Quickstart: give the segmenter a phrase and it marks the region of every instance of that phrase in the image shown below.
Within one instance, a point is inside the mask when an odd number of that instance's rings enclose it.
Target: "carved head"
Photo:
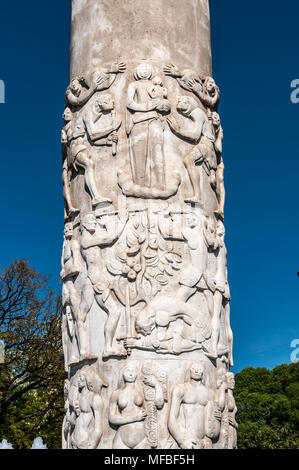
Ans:
[[[205,79],[204,86],[204,87],[208,93],[209,94],[214,94],[218,89],[218,88],[213,78],[212,77],[208,77]]]
[[[198,226],[199,224],[199,217],[194,213],[190,213],[186,215],[186,222],[188,227],[192,229]]]
[[[155,76],[152,81],[154,85],[159,86],[161,86],[162,88],[163,84],[162,80],[159,76]]]
[[[219,114],[217,112],[213,112],[212,115],[212,122],[216,130],[217,129],[218,129],[221,123]]]
[[[79,390],[82,390],[85,386],[87,387],[89,391],[93,391],[93,387],[92,380],[91,376],[85,371],[81,371],[79,375],[78,386]]]
[[[62,117],[65,122],[69,122],[72,121],[73,115],[69,107],[66,107],[62,116]]]
[[[180,96],[177,103],[177,111],[184,115],[189,115],[194,109],[198,108],[198,105],[194,98],[190,96]]]
[[[138,66],[134,75],[136,80],[150,80],[152,77],[154,72],[151,64],[143,63],[139,65]]]
[[[123,371],[123,379],[125,383],[133,383],[136,381],[137,377],[137,367],[133,364],[129,363],[125,368]]]
[[[80,95],[82,88],[82,86],[78,78],[76,78],[72,80],[69,87],[72,93],[76,96]]]
[[[72,238],[73,234],[73,224],[70,222],[69,222],[65,224],[64,231],[64,235],[67,240],[70,240]]]
[[[96,103],[96,107],[98,107],[100,111],[112,111],[114,108],[114,100],[111,94],[107,93],[100,96],[99,97]]]
[[[193,380],[198,381],[202,381],[204,374],[204,368],[202,364],[200,363],[195,363],[191,365],[190,370],[190,379]]]
[[[225,235],[225,228],[223,222],[220,220],[218,220],[217,225],[217,235],[220,239],[224,239]]]
[[[89,213],[84,216],[81,221],[81,232],[85,229],[91,233],[94,233],[96,229],[97,225],[97,220],[96,216],[92,213]]]
[[[228,372],[227,375],[227,379],[228,387],[230,390],[234,390],[235,386],[235,381],[234,374],[230,372]]]
[[[143,309],[138,315],[136,319],[135,328],[137,333],[141,333],[145,336],[150,335],[153,330],[155,326],[155,323],[156,315],[154,310],[148,306]]]

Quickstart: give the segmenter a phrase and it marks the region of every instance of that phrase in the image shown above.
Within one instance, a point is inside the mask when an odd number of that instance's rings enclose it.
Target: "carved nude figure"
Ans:
[[[62,153],[63,157],[63,167],[62,172],[63,192],[65,207],[65,220],[72,215],[81,212],[73,204],[70,186],[68,166],[67,155],[68,146],[68,142],[72,137],[72,122],[73,116],[71,111],[68,106],[63,113],[64,126],[61,132]]]
[[[88,143],[84,124],[81,115],[75,119],[72,114],[72,119],[67,125],[67,129],[64,129],[63,137],[67,155],[67,171],[75,170],[73,171],[78,172],[78,166],[85,170],[84,171],[85,183],[90,193],[92,200],[92,205],[96,206],[101,203],[111,202],[111,200],[103,197],[99,194],[96,183],[95,174],[95,164],[92,158],[91,149]],[[65,188],[67,188],[68,180],[65,183]],[[71,116],[68,112],[68,120]]]
[[[180,137],[196,144],[187,154],[183,159],[184,165],[188,173],[193,191],[193,196],[184,200],[187,202],[202,204],[202,198],[200,186],[201,183],[200,172],[196,165],[202,165],[210,179],[211,186],[216,190],[216,181],[217,159],[214,144],[215,139],[213,133],[211,124],[205,112],[201,109],[193,98],[189,96],[181,96],[178,101],[177,106],[177,110],[191,122],[191,129],[190,126],[183,129],[176,121],[173,115],[167,118],[168,123],[172,131]]]
[[[171,392],[170,404],[168,420],[168,428],[170,433],[181,449],[197,449],[210,447],[210,440],[207,436],[207,422],[210,418],[207,414],[207,405],[214,400],[214,392],[204,384],[204,366],[200,363],[193,363],[189,370],[190,378],[188,381],[174,385]],[[221,414],[220,410],[215,410],[213,419],[221,420]]]
[[[69,105],[74,106],[80,106],[86,103],[92,96],[96,92],[101,91],[107,89],[112,85],[115,80],[117,74],[125,72],[126,68],[125,64],[121,62],[112,65],[110,69],[106,70],[97,70],[91,73],[84,76],[80,76],[73,79],[70,84],[66,92],[66,101]]]
[[[107,387],[107,385],[99,378],[96,385],[97,390],[94,390],[93,375],[85,370],[81,370],[79,374],[78,385],[78,391],[77,400],[75,403],[76,421],[74,430],[71,436],[71,444],[73,449],[96,449],[100,442],[103,432],[103,424],[102,424],[104,404],[101,394],[102,387]]]
[[[236,417],[237,409],[234,396],[233,397],[233,392],[235,387],[235,383],[234,374],[228,371],[227,376],[228,391],[227,404],[228,409],[229,431],[229,436],[228,449],[237,449],[237,432],[238,424],[235,417]]]
[[[95,102],[92,109],[88,112],[87,112],[83,118],[84,123],[87,130],[88,136],[93,145],[98,146],[112,146],[112,152],[113,156],[116,155],[116,145],[118,141],[117,131],[121,125],[121,121],[114,111],[114,101],[112,95],[107,93],[99,96],[99,97]]]
[[[123,383],[111,396],[109,408],[109,421],[111,425],[116,427],[117,429],[112,445],[112,449],[142,449],[151,448],[147,440],[144,420],[146,419],[145,402],[143,390],[142,386],[137,383],[137,370],[135,365],[129,363],[122,372],[122,379]]]
[[[225,192],[224,181],[224,165],[222,157],[223,130],[221,124],[220,118],[218,113],[214,112],[212,114],[212,121],[216,139],[215,144],[215,148],[217,155],[217,171],[216,178],[217,182],[216,187],[216,192],[218,200],[218,207],[215,212],[223,221],[224,219]]]
[[[60,275],[63,282],[62,298],[62,302],[64,309],[64,313],[66,316],[68,330],[71,338],[75,335],[78,345],[80,359],[84,358],[87,354],[86,335],[86,330],[80,307],[80,297],[75,287],[74,283],[78,275],[81,271],[81,264],[80,245],[78,241],[73,238],[73,227],[72,223],[66,223],[64,231],[64,240],[61,264],[62,269]],[[75,357],[70,357],[70,363],[76,362]]]
[[[130,158],[132,179],[135,184],[152,188],[153,187],[163,190],[165,189],[165,171],[163,126],[159,118],[159,113],[163,113],[169,111],[170,107],[169,102],[161,98],[160,92],[157,96],[157,86],[151,82],[153,75],[153,69],[151,65],[147,64],[141,64],[136,68],[135,79],[137,80],[129,85],[127,95],[127,132],[130,142]],[[160,97],[151,98],[151,95]],[[165,97],[165,91],[161,90]]]
[[[83,289],[83,298],[81,307],[85,317],[89,311],[95,298],[98,304],[107,314],[107,319],[104,330],[105,338],[105,349],[103,353],[103,358],[114,356],[123,356],[128,354],[121,347],[113,348],[113,342],[121,311],[107,280],[106,271],[103,256],[102,249],[114,244],[120,236],[125,226],[128,219],[128,214],[122,217],[118,224],[118,228],[108,227],[103,216],[101,228],[95,215],[91,213],[84,216],[81,221],[81,252],[87,266],[87,272],[90,283],[87,283]]]
[[[224,300],[230,300],[230,295],[228,290],[227,275],[227,253],[224,240],[225,234],[225,229],[221,220],[218,220],[217,225],[217,233],[218,245],[216,250],[210,254],[210,255],[213,260],[210,264],[211,273],[210,276],[214,278],[214,305],[211,323],[212,328],[211,345],[211,349],[208,355],[211,359],[217,359],[219,354],[225,354],[229,353],[231,361],[233,361],[231,355],[233,338],[231,329],[229,323],[229,318],[225,320],[226,332],[228,345],[223,345],[219,344],[220,328],[220,318]]]

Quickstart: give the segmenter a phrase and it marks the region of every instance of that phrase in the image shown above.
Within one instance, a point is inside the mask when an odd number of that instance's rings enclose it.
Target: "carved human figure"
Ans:
[[[200,170],[195,165],[202,165],[208,176],[212,187],[216,190],[216,181],[217,159],[214,145],[215,139],[213,132],[211,123],[206,114],[198,105],[192,96],[181,96],[178,101],[176,110],[191,122],[186,128],[182,128],[173,116],[168,117],[167,121],[172,131],[180,137],[185,139],[190,142],[196,144],[185,156],[183,160],[184,165],[188,173],[193,191],[192,197],[184,199],[187,202],[202,204],[201,185]]]
[[[208,76],[201,76],[192,70],[188,70],[180,71],[176,65],[172,64],[168,64],[163,67],[165,75],[171,76],[174,78],[176,78],[180,86],[184,89],[194,93],[205,107],[212,111],[217,111],[220,95],[220,91],[213,78]]]
[[[227,402],[228,411],[229,429],[229,434],[228,449],[237,449],[237,432],[238,424],[236,418],[237,409],[234,396],[233,397],[233,392],[235,387],[235,383],[234,374],[228,371],[227,376],[228,391]]]
[[[139,384],[137,379],[138,371],[134,364],[128,363],[122,372],[122,383],[118,389],[112,393],[109,406],[109,421],[111,425],[116,427],[117,429],[112,445],[112,449],[140,449],[151,448],[147,440],[144,420],[146,419],[145,402],[143,387]]]
[[[171,392],[168,421],[168,428],[170,433],[181,449],[197,449],[211,447],[211,441],[207,434],[209,434],[206,428],[207,422],[211,419],[207,414],[209,402],[214,402],[214,392],[204,384],[204,366],[200,363],[193,363],[189,370],[190,379],[185,382],[174,385]],[[217,420],[221,420],[221,411],[212,407],[214,411],[213,419]]]
[[[224,217],[225,194],[224,177],[224,165],[222,157],[223,128],[222,128],[219,113],[213,112],[211,116],[216,139],[215,144],[215,148],[217,155],[217,172],[216,177],[217,183],[216,188],[216,192],[218,200],[218,207],[215,212],[223,221]]]
[[[78,107],[86,103],[92,96],[96,92],[101,91],[107,89],[112,85],[115,80],[117,74],[125,72],[126,66],[123,62],[113,64],[108,70],[101,70],[99,69],[92,72],[83,76],[83,75],[77,77],[72,80],[66,92],[66,101],[69,105]]]
[[[69,107],[66,107],[62,117],[63,117],[64,121],[64,126],[61,132],[62,154],[63,158],[62,165],[63,167],[62,172],[63,192],[65,207],[65,220],[72,215],[80,212],[80,209],[77,209],[73,204],[70,185],[69,176],[67,156],[68,145],[68,141],[71,140],[73,131],[72,126],[72,122],[73,116],[71,111]]]
[[[128,214],[125,214],[119,221],[116,228],[115,224],[111,227],[107,222],[107,216],[100,217],[101,221],[101,225],[99,224],[95,215],[91,213],[84,216],[81,221],[81,252],[87,266],[87,274],[90,282],[86,283],[83,288],[83,298],[81,307],[85,318],[90,309],[95,298],[98,304],[107,314],[107,318],[104,329],[105,339],[105,348],[103,354],[103,358],[114,356],[122,356],[127,355],[126,351],[119,346],[114,348],[113,344],[116,330],[121,313],[121,310],[107,279],[107,275],[102,250],[106,247],[113,245],[119,238],[125,226],[128,219]]]
[[[70,422],[70,410],[69,395],[70,381],[65,379],[64,384],[64,407],[65,413],[63,421],[62,430],[62,449],[68,449],[69,447],[69,437],[71,425]]]
[[[103,417],[104,403],[101,394],[102,387],[108,387],[99,376],[95,377],[94,373],[84,370],[79,371],[78,386],[78,391],[77,400],[75,403],[76,420],[74,429],[71,435],[71,444],[73,449],[96,449],[100,442],[103,432]]]
[[[137,80],[129,85],[127,95],[127,123],[126,128],[130,143],[130,162],[133,183],[143,186],[165,190],[165,169],[164,146],[163,126],[159,117],[159,113],[164,113],[170,111],[170,105],[166,98],[162,99],[162,95],[165,97],[166,91],[161,89],[162,93],[158,89],[156,84],[151,81],[153,74],[153,69],[151,65],[145,63],[138,66],[135,73],[135,79]],[[158,96],[153,98],[150,96]]]
[[[179,288],[174,296],[158,295],[142,310],[138,314],[135,321],[135,328],[137,333],[142,335],[138,338],[126,338],[125,345],[127,349],[136,348],[146,350],[154,350],[160,354],[175,354],[202,349],[202,344],[205,340],[211,334],[207,324],[198,318],[198,309],[187,302],[185,289]],[[191,295],[189,290],[188,297]]]
[[[64,240],[61,264],[61,271],[60,275],[63,282],[62,297],[62,302],[66,319],[66,323],[70,338],[73,342],[75,336],[77,341],[80,359],[82,359],[88,355],[87,346],[87,333],[80,307],[80,297],[74,284],[77,277],[81,271],[81,265],[80,244],[73,236],[73,223],[66,223],[64,231]],[[71,354],[70,363],[76,362],[76,357]]]
[[[95,164],[92,158],[91,148],[87,141],[86,131],[81,114],[75,118],[72,116],[72,121],[68,125],[67,132],[64,133],[63,137],[65,140],[64,144],[67,149],[67,170],[70,171],[74,170],[76,173],[78,170],[78,166],[84,169],[84,173],[85,183],[91,196],[93,206],[96,206],[101,203],[111,202],[111,200],[103,197],[100,194],[97,187],[95,173]],[[66,189],[67,185],[65,185]]]
[[[203,292],[205,297],[209,313],[212,317],[214,307],[213,294],[215,289],[211,289],[211,282],[208,275],[208,263],[209,259],[208,254],[209,250],[215,250],[218,246],[218,241],[216,237],[216,229],[213,217],[212,221],[205,215],[198,211],[184,213],[170,214],[160,212],[159,217],[159,228],[164,238],[169,239],[181,240],[186,242],[190,251],[191,265],[186,268],[181,272],[179,282],[181,286],[180,290],[186,299],[187,299],[197,291]]]
[[[88,111],[83,118],[84,123],[87,130],[88,136],[93,146],[112,146],[112,153],[114,157],[116,154],[116,146],[118,139],[117,131],[121,125],[121,119],[114,111],[114,100],[111,94],[107,93],[99,96],[95,102],[91,110]]]
[[[208,355],[211,359],[216,359],[220,355],[230,353],[230,358],[231,356],[233,338],[231,329],[229,323],[229,319],[225,321],[226,327],[227,345],[219,344],[220,330],[220,317],[224,302],[230,300],[230,296],[228,288],[227,277],[227,252],[224,240],[225,234],[225,229],[222,221],[218,220],[216,225],[217,229],[217,233],[218,245],[216,250],[210,254],[212,261],[210,264],[210,277],[213,277],[214,281],[214,304],[213,313],[211,321],[212,332],[211,341],[211,349]]]

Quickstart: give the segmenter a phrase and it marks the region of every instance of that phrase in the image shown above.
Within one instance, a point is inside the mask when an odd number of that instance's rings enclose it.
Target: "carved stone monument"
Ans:
[[[65,417],[63,425],[63,449],[179,449],[236,448],[236,407],[233,395],[234,381],[229,369],[233,364],[232,346],[233,338],[230,326],[230,293],[228,284],[224,221],[224,191],[222,149],[223,133],[218,112],[219,90],[211,75],[210,21],[208,0],[131,0],[72,0],[71,81],[66,92],[62,134],[62,173],[65,207],[65,224],[61,276],[63,287],[63,341],[67,379],[65,383]]]

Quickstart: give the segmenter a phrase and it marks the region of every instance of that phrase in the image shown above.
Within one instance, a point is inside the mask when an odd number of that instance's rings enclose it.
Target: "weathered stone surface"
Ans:
[[[233,364],[226,254],[223,217],[225,194],[223,179],[222,141],[223,133],[218,112],[219,90],[212,77],[208,0],[162,0],[142,1],[72,0],[72,19],[71,83],[67,90],[62,136],[65,227],[61,276],[63,284],[63,339],[67,380],[65,386],[65,418],[63,428],[63,448],[228,448],[236,446],[236,409],[233,397],[233,378],[228,369]]]

